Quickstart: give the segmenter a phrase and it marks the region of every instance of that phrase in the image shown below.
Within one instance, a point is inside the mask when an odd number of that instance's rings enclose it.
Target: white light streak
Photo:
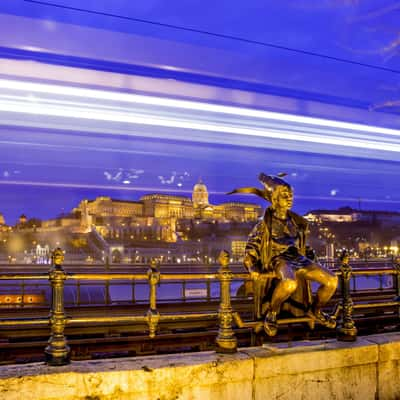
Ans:
[[[359,197],[347,197],[319,196],[297,195],[296,196],[297,199],[307,200],[311,200],[332,201],[339,202],[337,201],[348,202],[356,202],[358,203],[360,199]],[[363,196],[362,201],[364,203],[375,203],[396,204],[400,204],[400,200],[395,200],[376,198],[364,198]]]
[[[0,180],[0,185],[23,186],[46,187],[66,189],[66,188],[81,189],[95,189],[110,190],[125,191],[129,191],[152,192],[159,192],[168,194],[172,193],[170,188],[162,188],[151,186],[139,186],[117,185],[102,185],[86,183],[58,182],[33,181],[19,180]],[[192,193],[192,189],[174,189],[174,193],[179,193],[183,195]],[[224,194],[223,192],[218,194]]]
[[[351,147],[361,147],[367,149],[388,151],[391,152],[400,152],[400,144],[347,138],[308,134],[279,130],[272,130],[264,131],[260,129],[252,128],[247,128],[179,120],[158,118],[154,116],[147,117],[133,114],[117,113],[113,113],[91,109],[82,110],[78,109],[70,109],[55,106],[45,108],[39,105],[26,104],[23,108],[16,104],[0,102],[0,111],[46,116],[103,121],[125,123],[140,125],[155,126],[203,131],[224,133],[235,135],[255,136],[265,138],[280,139],[313,143]]]
[[[127,135],[137,135],[134,126],[171,128],[171,132],[188,130],[202,133],[209,132],[219,134],[315,144],[328,148],[332,146],[346,147],[361,150],[400,153],[400,131],[386,128],[272,112],[238,107],[218,105],[192,101],[180,100],[75,87],[0,79],[0,112],[36,116],[70,119],[76,121],[83,120],[132,125],[132,131],[126,130]],[[44,118],[43,123],[49,124],[48,119]],[[112,133],[112,127],[104,130]],[[99,125],[100,132],[103,125]],[[196,140],[189,136],[189,140]]]
[[[102,185],[87,183],[58,182],[35,181],[18,180],[0,180],[0,185],[23,186],[46,187],[66,189],[66,188],[81,189],[97,189],[108,190],[140,192],[151,193],[153,192],[171,194],[171,187],[161,188],[158,186],[137,186],[129,185],[131,186],[123,185]],[[189,198],[192,193],[192,188],[182,189],[173,188],[174,193],[178,193]],[[214,195],[226,195],[226,191],[215,191],[211,190],[207,193]]]
[[[398,130],[352,123],[286,114],[268,111],[229,106],[218,105],[192,101],[172,99],[141,95],[99,90],[46,84],[29,82],[24,82],[0,79],[0,88],[16,90],[59,95],[102,100],[110,100],[122,102],[151,105],[210,112],[269,119],[288,122],[292,122],[345,129],[399,136],[400,132]]]

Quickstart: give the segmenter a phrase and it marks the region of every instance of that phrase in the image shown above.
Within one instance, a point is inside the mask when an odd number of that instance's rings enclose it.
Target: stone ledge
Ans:
[[[313,342],[301,342],[268,346],[270,354],[258,355],[255,359],[255,365],[254,400],[264,400],[268,389],[268,398],[284,400],[307,399],[348,399],[375,400],[375,394],[377,390],[377,377],[378,345],[368,341],[364,338],[359,338],[356,342],[350,343],[339,342],[332,340]]]
[[[255,361],[256,375],[272,377],[281,375],[298,374],[323,370],[336,369],[375,363],[378,361],[378,345],[370,342],[360,337],[356,342],[350,343],[339,342],[334,340],[311,342],[303,342],[295,343],[293,347],[280,345],[267,347],[271,352],[265,355],[257,354]]]
[[[247,355],[240,353],[233,355],[220,355],[213,352],[200,353],[92,361],[76,361],[67,366],[59,367],[51,367],[38,363],[21,366],[6,366],[0,367],[0,399],[15,400],[24,398],[35,399],[61,399],[65,400],[88,399],[175,399],[188,398],[199,399],[206,394],[210,398],[231,398],[235,395],[242,399],[251,398],[253,370],[253,362]]]
[[[379,357],[377,381],[378,391],[378,399],[389,399],[394,400],[400,398],[400,333],[392,333],[388,334],[377,335],[367,339],[370,341],[379,345]]]
[[[367,337],[365,339],[369,342],[379,345],[379,362],[387,361],[391,361],[400,360],[400,333],[387,333],[389,334],[384,334]]]
[[[244,348],[234,355],[221,355],[210,352],[102,360],[76,361],[67,366],[59,367],[49,367],[41,363],[25,365],[0,366],[0,396],[1,400],[37,399],[90,400],[190,400],[206,399],[237,400],[259,400],[267,398],[284,400],[329,398],[342,399],[350,398],[364,400],[400,398],[400,386],[397,381],[400,374],[400,334],[387,334],[360,338],[354,343],[342,343],[334,340],[271,345],[257,348]]]

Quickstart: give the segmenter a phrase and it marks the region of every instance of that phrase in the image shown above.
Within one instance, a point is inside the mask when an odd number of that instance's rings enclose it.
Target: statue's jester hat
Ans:
[[[271,196],[275,189],[280,186],[284,186],[292,190],[292,187],[286,182],[282,178],[288,174],[284,173],[279,173],[277,176],[267,175],[261,172],[258,178],[260,182],[264,185],[264,188],[262,189],[252,187],[248,187],[238,188],[226,194],[244,193],[249,194],[254,194],[270,202],[271,202]]]

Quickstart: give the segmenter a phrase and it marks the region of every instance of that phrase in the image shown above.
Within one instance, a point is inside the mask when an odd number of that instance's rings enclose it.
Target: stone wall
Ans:
[[[0,366],[0,400],[35,399],[90,400],[116,399],[127,400],[205,400],[250,400],[273,399],[285,400],[308,399],[340,399],[381,400],[400,399],[400,334],[386,334],[360,338],[354,343],[344,343],[333,340],[270,345],[260,348],[245,348],[233,355],[219,355],[213,352],[89,361],[76,361],[65,367],[49,367],[40,363],[25,365]]]

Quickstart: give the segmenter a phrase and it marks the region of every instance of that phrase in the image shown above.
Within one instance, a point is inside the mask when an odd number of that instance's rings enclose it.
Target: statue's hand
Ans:
[[[246,254],[244,258],[244,265],[247,269],[250,274],[251,279],[253,280],[257,280],[259,278],[260,274],[255,268],[255,264],[254,259],[250,254]]]
[[[259,279],[260,275],[260,273],[256,271],[252,270],[251,272],[250,270],[250,274],[251,280],[253,280],[254,281]]]
[[[305,256],[312,261],[316,261],[317,258],[316,255],[315,251],[310,246],[306,246],[305,252]]]
[[[250,273],[254,266],[254,264],[253,257],[249,254],[246,254],[243,261],[244,265],[248,270]]]

